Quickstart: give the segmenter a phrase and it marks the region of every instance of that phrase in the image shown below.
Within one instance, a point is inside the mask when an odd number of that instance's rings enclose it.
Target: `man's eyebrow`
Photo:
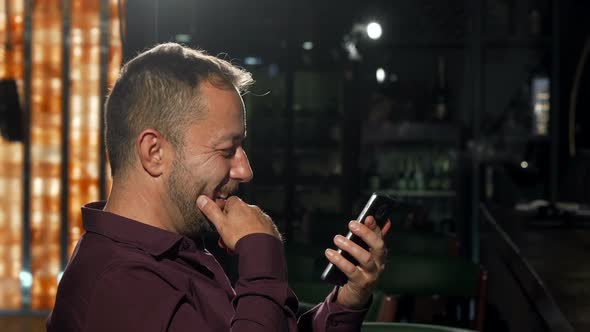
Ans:
[[[246,138],[246,133],[243,134],[245,135],[236,134],[232,134],[224,135],[219,137],[215,140],[215,144],[221,144],[227,142],[233,142],[231,143],[239,142],[243,142]]]

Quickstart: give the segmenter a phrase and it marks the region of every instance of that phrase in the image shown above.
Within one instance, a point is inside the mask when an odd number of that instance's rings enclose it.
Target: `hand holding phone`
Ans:
[[[397,201],[385,195],[377,193],[373,193],[356,220],[363,224],[368,216],[373,216],[379,227],[383,227],[394,207],[398,205]],[[338,268],[331,263],[330,262],[321,275],[321,279],[329,282],[335,285],[341,286],[345,284],[348,280],[345,274]],[[368,251],[368,245],[360,238],[350,231],[346,237]],[[358,262],[348,253],[338,248],[338,252],[345,258],[353,264],[358,265]]]

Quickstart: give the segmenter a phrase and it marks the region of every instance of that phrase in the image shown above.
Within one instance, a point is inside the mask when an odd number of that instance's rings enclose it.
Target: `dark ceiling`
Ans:
[[[202,48],[214,53],[226,52],[233,56],[261,55],[266,56],[280,55],[289,40],[298,45],[307,40],[313,40],[315,45],[325,48],[338,47],[344,34],[350,31],[353,22],[359,14],[358,1],[345,0],[337,1],[285,0],[281,1],[273,0],[240,1],[234,0],[202,1],[180,0],[127,0],[127,13],[128,45],[133,53],[158,42],[173,41],[178,34],[190,35],[190,45]]]

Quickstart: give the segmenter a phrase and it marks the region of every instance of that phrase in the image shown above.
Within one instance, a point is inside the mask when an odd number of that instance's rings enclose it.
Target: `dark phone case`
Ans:
[[[393,209],[397,204],[397,201],[385,195],[377,193],[373,193],[356,220],[362,223],[364,223],[367,216],[373,216],[380,227],[383,227],[388,217],[391,213]],[[348,280],[347,276],[338,268],[331,263],[330,262],[321,275],[321,279],[338,286],[344,285]],[[368,249],[368,245],[360,238],[351,232],[349,232],[346,237],[363,248]],[[344,251],[338,248],[338,252],[345,258],[357,266],[358,263],[351,255]]]

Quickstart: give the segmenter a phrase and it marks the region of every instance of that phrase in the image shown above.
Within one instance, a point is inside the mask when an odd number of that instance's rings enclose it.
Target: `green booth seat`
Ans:
[[[433,294],[471,297],[479,294],[481,267],[467,259],[456,257],[442,257],[411,255],[389,255],[385,269],[380,279],[378,287],[387,293],[396,294],[429,295]]]
[[[466,259],[458,257],[443,257],[408,255],[390,255],[384,271],[379,281],[378,288],[386,294],[393,295],[422,296],[439,295],[475,299],[477,304],[475,320],[473,324],[477,330],[482,331],[485,314],[485,305],[487,298],[487,273],[481,266]]]
[[[393,323],[371,322],[364,322],[360,332],[474,332],[473,330],[469,330],[457,328],[440,326],[436,325],[417,324],[407,323]]]
[[[413,231],[399,231],[393,230],[387,236],[385,240],[389,253],[399,255],[412,255],[435,256],[459,256],[460,250],[460,245],[456,237],[447,234]]]

